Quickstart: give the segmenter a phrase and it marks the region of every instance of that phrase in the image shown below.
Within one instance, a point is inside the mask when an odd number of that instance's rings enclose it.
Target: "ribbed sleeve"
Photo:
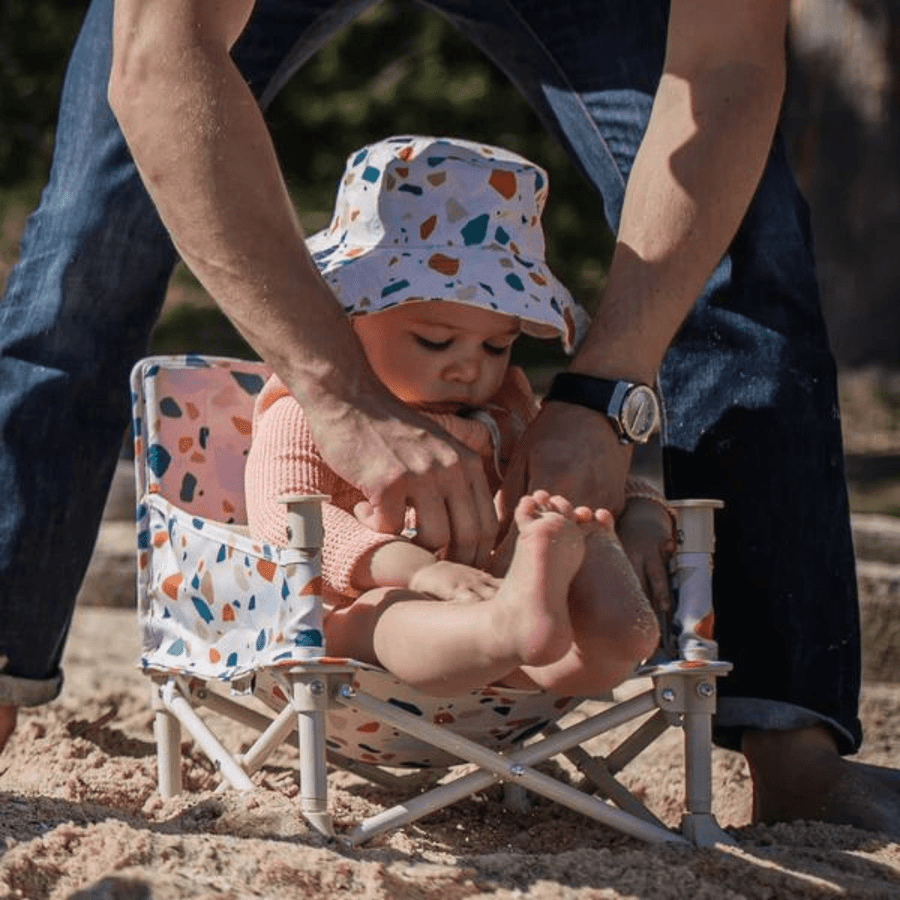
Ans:
[[[326,598],[333,603],[338,599],[333,594],[354,596],[357,592],[352,588],[350,578],[360,557],[377,546],[399,538],[373,531],[355,519],[352,513],[355,504],[365,499],[363,494],[328,468],[314,444],[302,409],[277,380],[273,379],[267,385],[258,399],[253,424],[253,438],[245,472],[245,486],[250,532],[257,538],[279,546],[287,545],[286,509],[275,498],[290,493],[321,493],[329,496],[331,501],[323,504],[323,524],[325,532],[322,559],[323,582],[333,595]]]

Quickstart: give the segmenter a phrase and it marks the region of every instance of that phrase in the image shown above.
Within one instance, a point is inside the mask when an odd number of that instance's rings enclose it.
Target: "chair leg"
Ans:
[[[532,809],[532,801],[527,790],[522,785],[512,781],[502,781],[502,798],[504,806],[512,812],[521,815],[527,814]],[[521,751],[524,745],[521,741],[511,745],[508,752],[512,754]]]
[[[228,781],[236,790],[251,791],[256,787],[234,758],[221,743],[194,710],[189,699],[190,687],[182,686],[179,679],[173,678],[166,682],[160,693],[160,699],[167,711],[176,718],[212,762],[222,777]]]
[[[711,714],[686,712],[684,716],[686,787],[686,811],[681,824],[682,832],[696,847],[711,847],[717,844],[736,845],[735,841],[721,828],[712,812],[712,739]]]
[[[328,704],[328,683],[326,677],[316,674],[291,673],[289,677],[291,690],[292,706],[297,715],[301,810],[312,827],[321,834],[328,837],[334,837],[333,820],[327,810],[326,724],[325,715]]]
[[[154,679],[152,685],[152,707],[155,714],[154,729],[157,752],[158,790],[162,798],[167,799],[179,794],[182,788],[180,743],[181,731],[179,720],[169,712],[161,698],[161,691],[165,681],[161,679]]]
[[[719,826],[712,812],[712,716],[715,710],[716,690],[716,676],[707,672],[699,674],[673,674],[657,678],[657,691],[663,706],[671,712],[681,713],[685,747],[685,800],[686,812],[682,819],[681,826],[683,835],[697,847],[709,847],[719,844],[735,845],[735,841]]]

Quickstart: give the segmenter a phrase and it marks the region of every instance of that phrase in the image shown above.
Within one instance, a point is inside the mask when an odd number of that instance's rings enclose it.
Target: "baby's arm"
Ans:
[[[355,589],[362,591],[377,587],[406,587],[417,593],[426,594],[439,600],[459,602],[475,602],[488,599],[495,594],[500,584],[499,580],[478,569],[461,564],[437,559],[432,553],[408,541],[396,540],[378,546],[358,559],[351,580]]]

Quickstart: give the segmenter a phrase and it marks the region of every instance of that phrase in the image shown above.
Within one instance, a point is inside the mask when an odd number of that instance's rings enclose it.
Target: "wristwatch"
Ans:
[[[544,401],[557,401],[580,405],[604,414],[610,421],[622,444],[645,444],[658,429],[661,421],[660,405],[655,391],[648,385],[619,380],[601,378],[579,373],[564,372],[556,375]]]

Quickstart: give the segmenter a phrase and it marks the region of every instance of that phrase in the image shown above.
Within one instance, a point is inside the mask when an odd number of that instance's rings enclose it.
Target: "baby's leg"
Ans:
[[[367,592],[348,608],[331,613],[325,626],[329,653],[377,663],[411,686],[434,695],[451,696],[500,680],[523,665],[538,666],[553,662],[569,650],[573,638],[567,603],[571,581],[583,560],[586,530],[590,530],[590,510],[573,510],[569,504],[554,504],[544,492],[521,499],[515,514],[519,534],[511,566],[496,595],[487,601],[468,603],[445,602],[401,588],[382,588]]]
[[[658,624],[650,604],[616,534],[612,515],[606,510],[597,510],[593,515],[595,526],[586,536],[584,560],[573,580],[569,598],[569,609],[573,640],[568,652],[552,664],[541,667],[523,667],[523,674],[538,686],[558,694],[589,696],[604,694],[627,678],[635,666],[653,653],[659,642]]]

